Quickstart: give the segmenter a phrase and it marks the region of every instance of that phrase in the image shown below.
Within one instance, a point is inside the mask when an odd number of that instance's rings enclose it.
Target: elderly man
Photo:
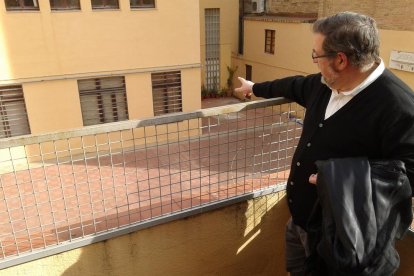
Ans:
[[[287,188],[287,198],[291,217],[286,228],[286,260],[287,270],[293,275],[305,275],[305,261],[309,254],[307,223],[314,205],[318,197],[316,187],[311,183],[316,183],[317,168],[314,162],[332,158],[365,157],[369,159],[389,159],[400,160],[404,162],[411,185],[414,185],[414,95],[412,90],[385,67],[379,56],[379,38],[375,21],[367,16],[350,12],[345,12],[317,20],[313,26],[314,39],[312,54],[313,61],[318,67],[321,73],[304,76],[294,76],[257,84],[239,77],[242,85],[234,90],[248,96],[253,95],[266,98],[279,97],[286,97],[307,108],[301,138],[293,158]]]

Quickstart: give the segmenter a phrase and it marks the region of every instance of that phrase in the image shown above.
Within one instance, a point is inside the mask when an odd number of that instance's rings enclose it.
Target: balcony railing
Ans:
[[[295,104],[280,98],[199,110],[194,112],[173,114],[146,119],[114,123],[61,132],[2,139],[0,143],[0,269],[82,246],[158,224],[227,205],[259,195],[284,189],[291,159],[302,130],[301,119],[305,110]]]

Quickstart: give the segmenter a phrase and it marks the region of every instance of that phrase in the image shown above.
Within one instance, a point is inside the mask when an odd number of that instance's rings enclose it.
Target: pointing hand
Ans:
[[[238,76],[238,80],[241,82],[241,86],[237,88],[235,88],[235,92],[243,93],[243,94],[246,98],[250,98],[253,93],[252,88],[254,84],[253,82],[243,79],[245,78],[239,77]]]

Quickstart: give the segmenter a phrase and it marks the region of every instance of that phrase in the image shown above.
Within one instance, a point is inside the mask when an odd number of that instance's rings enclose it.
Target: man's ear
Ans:
[[[348,58],[347,57],[344,53],[340,52],[337,54],[337,58],[336,62],[338,67],[337,67],[339,70],[344,69],[346,68],[349,62]]]

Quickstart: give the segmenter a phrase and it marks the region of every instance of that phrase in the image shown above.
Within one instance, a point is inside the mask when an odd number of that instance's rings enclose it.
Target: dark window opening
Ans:
[[[265,52],[267,53],[274,54],[275,50],[275,30],[265,30]]]
[[[119,4],[118,0],[92,0],[92,9],[119,9]]]
[[[9,11],[14,10],[39,10],[38,0],[5,0],[6,11],[7,10]]]
[[[155,8],[155,0],[130,0],[130,7],[133,8]]]

